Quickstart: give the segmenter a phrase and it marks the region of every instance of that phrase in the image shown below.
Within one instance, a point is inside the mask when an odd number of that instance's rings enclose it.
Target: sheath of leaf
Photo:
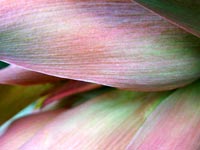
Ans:
[[[148,11],[134,2],[121,0],[82,0],[78,1],[66,0],[53,1],[55,0],[32,0],[28,1],[22,0],[5,0],[0,2],[0,59],[29,69],[35,71],[59,77],[72,79],[91,82],[121,88],[138,90],[143,91],[153,91],[173,89],[187,84],[196,79],[200,76],[200,39],[194,36],[189,34],[164,20],[160,17]]]

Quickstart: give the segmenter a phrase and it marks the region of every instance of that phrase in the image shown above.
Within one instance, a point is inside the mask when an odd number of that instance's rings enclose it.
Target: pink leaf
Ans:
[[[20,148],[29,150],[42,149],[40,150],[49,149],[61,149],[84,150],[92,150],[96,149],[101,150],[110,149],[108,150],[124,149],[130,141],[132,137],[147,117],[162,100],[166,95],[166,93],[150,93],[150,94],[125,91],[113,90],[95,98],[79,106],[65,112],[60,115],[54,120],[42,129],[32,138],[24,145]],[[37,145],[37,147],[33,146]]]
[[[18,149],[35,134],[36,134],[38,130],[39,130],[47,124],[53,119],[57,116],[63,112],[63,110],[59,110],[55,111],[43,112],[30,115],[19,119],[13,122],[10,126],[5,134],[0,137],[0,145],[1,145],[0,149],[9,150],[14,150]]]
[[[59,78],[43,74],[27,70],[20,67],[13,65],[11,65],[6,68],[1,70],[0,71],[0,82],[1,84],[18,85],[29,85],[47,83],[53,82],[57,82],[64,79]]]
[[[55,101],[57,101],[65,97],[74,95],[75,94],[76,94],[88,91],[101,87],[101,85],[100,85],[84,82],[72,80],[69,80],[67,83],[60,87],[59,87],[56,89],[51,93],[49,95],[45,100],[43,104],[43,106],[45,106]]]
[[[78,1],[64,0],[55,1],[53,0],[32,0],[28,1],[22,0],[5,0],[0,2],[0,59],[16,64],[35,71],[59,77],[91,82],[115,87],[145,91],[153,91],[173,89],[187,84],[200,77],[200,39],[183,31],[167,22],[160,17],[148,11],[135,3],[128,0],[92,0],[82,0]]]
[[[182,89],[177,90],[175,93],[170,96],[157,107],[154,112],[150,115],[133,139],[128,149],[129,150],[164,150],[162,149],[169,150],[196,150],[200,148],[200,141],[199,143],[200,135],[200,94],[200,81],[194,84]]]

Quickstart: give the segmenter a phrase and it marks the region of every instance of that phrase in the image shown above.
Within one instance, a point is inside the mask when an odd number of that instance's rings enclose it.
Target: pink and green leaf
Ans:
[[[200,93],[200,81],[182,89],[178,90],[170,96],[158,106],[155,110],[148,118],[140,129],[134,137],[131,143],[128,148],[128,150],[148,150],[146,149],[161,150],[165,149],[168,150],[196,150],[200,148],[200,142],[199,144],[200,134]]]
[[[20,148],[20,147],[43,127],[47,124],[53,119],[64,111],[65,110],[55,110],[57,111],[52,111],[36,113],[19,119],[13,122],[9,127],[4,135],[0,137],[0,141],[1,149],[8,150],[15,150]]]
[[[65,97],[67,97],[81,93],[96,89],[101,87],[101,85],[94,84],[90,83],[84,82],[73,80],[69,80],[66,82],[67,83],[63,85],[54,90],[54,91],[47,96],[43,103],[43,106],[45,106],[53,102],[60,100]]]
[[[133,0],[144,6],[160,15],[167,19],[174,24],[183,29],[199,37],[200,37],[200,1],[198,0]]]
[[[32,150],[36,149],[35,144],[33,143],[37,143],[37,149],[66,149],[64,148],[80,150],[86,149],[88,150],[101,149],[110,149],[108,150],[124,149],[130,141],[135,133],[138,129],[143,123],[147,117],[154,109],[169,93],[139,93],[127,91],[112,90],[112,91],[106,93],[90,100],[74,108],[63,113],[57,117],[51,122],[42,129],[25,144],[20,149],[27,149]]]
[[[94,1],[86,0],[75,1],[67,0],[63,1],[43,0],[30,1],[20,0],[9,0],[0,2],[0,59],[22,66],[31,70],[59,77],[91,82],[121,88],[131,89],[143,91],[153,91],[173,89],[187,84],[200,77],[200,39],[194,36],[189,34],[164,20],[160,17],[148,11],[134,2],[121,0],[92,0]]]

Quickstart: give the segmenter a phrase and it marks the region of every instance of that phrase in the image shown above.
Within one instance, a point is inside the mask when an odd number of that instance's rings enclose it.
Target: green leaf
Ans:
[[[0,125],[2,124],[13,116],[21,110],[44,95],[45,94],[51,89],[55,86],[51,84],[46,84],[44,85],[30,86],[26,87],[18,86],[0,85]]]

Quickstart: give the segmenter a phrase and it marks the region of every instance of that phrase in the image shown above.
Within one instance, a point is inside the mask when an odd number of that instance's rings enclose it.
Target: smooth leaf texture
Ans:
[[[41,84],[53,82],[57,82],[63,80],[65,80],[64,79],[51,76],[35,72],[24,69],[15,65],[10,65],[4,69],[0,70],[0,84],[17,85],[26,85]]]
[[[0,125],[9,119],[21,110],[30,104],[34,101],[35,101],[42,96],[44,96],[44,94],[47,94],[49,90],[53,89],[56,86],[51,84],[50,84],[47,84],[43,85],[39,85],[24,87],[18,86],[0,85]]]
[[[137,130],[142,124],[146,118],[162,100],[169,93],[152,93],[148,94],[144,93],[138,93],[126,91],[113,90],[95,98],[83,104],[78,106],[73,109],[63,113],[50,123],[41,130],[23,146],[19,149],[28,150],[62,149],[75,150],[92,150],[96,149],[100,150],[109,149],[109,150],[124,149],[130,141],[132,137]],[[34,147],[35,143],[37,143],[37,147]]]
[[[133,0],[135,1],[155,12],[160,15],[168,19],[168,20],[176,25],[197,36],[200,37],[200,1],[198,0]]]
[[[53,119],[64,111],[65,110],[55,110],[57,111],[52,111],[36,113],[19,119],[15,121],[11,124],[7,130],[6,134],[0,137],[0,145],[1,145],[0,149],[5,150],[16,150],[20,148],[20,146],[21,146],[35,134],[37,133],[37,131],[47,124]]]
[[[129,147],[128,150],[169,150],[200,150],[200,141],[199,143],[200,135],[200,94],[200,82],[196,83],[188,87],[178,90],[170,96],[157,107],[153,113],[149,116],[147,120],[137,133]]]
[[[66,0],[60,0],[56,1],[50,0],[32,0],[28,1],[22,0],[2,0],[0,4],[0,59],[12,63],[40,72],[60,77],[92,82],[115,87],[145,91],[163,90],[172,89],[182,86],[196,79],[200,76],[200,39],[183,31],[175,26],[167,22],[160,17],[148,11],[130,0],[82,0],[78,1]]]

